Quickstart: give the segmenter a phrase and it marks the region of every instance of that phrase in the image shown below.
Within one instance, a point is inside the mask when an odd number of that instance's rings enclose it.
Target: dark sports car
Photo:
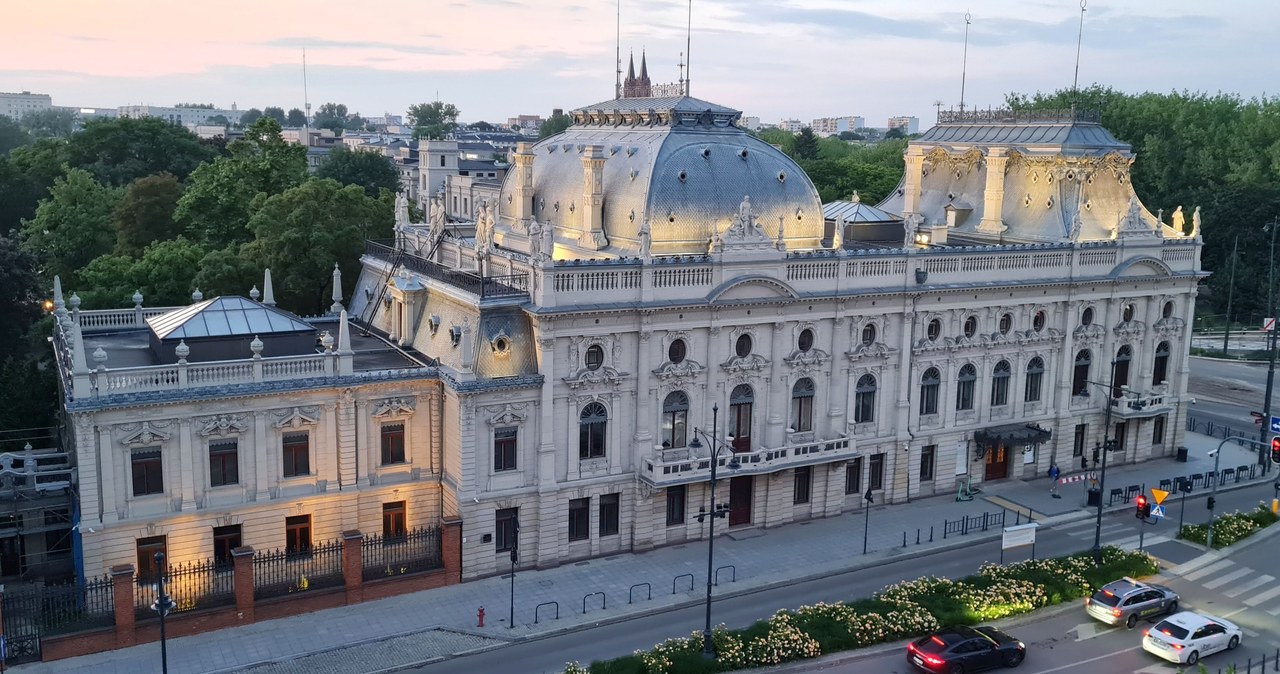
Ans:
[[[908,645],[907,658],[911,664],[925,671],[949,674],[961,674],[1002,667],[1016,667],[1025,659],[1025,643],[997,629],[985,626],[973,627],[962,626],[942,630],[932,635],[924,637]]]

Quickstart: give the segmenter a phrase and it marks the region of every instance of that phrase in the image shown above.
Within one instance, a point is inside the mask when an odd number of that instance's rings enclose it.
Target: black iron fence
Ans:
[[[202,560],[168,565],[165,576],[165,590],[175,604],[174,612],[182,612],[235,604],[233,567],[229,564],[221,564],[211,560]],[[135,584],[135,614],[139,620],[159,617],[151,605],[156,601],[158,588],[154,578],[140,575]]]
[[[427,527],[412,530],[401,536],[386,536],[372,535],[362,541],[362,577],[366,581],[442,568],[441,531],[438,527]]]
[[[114,604],[113,585],[109,576],[80,582],[56,585],[8,585],[2,597],[3,625],[6,644],[6,663],[14,664],[41,660],[40,637],[114,625]]]
[[[965,535],[973,531],[986,531],[992,527],[1000,528],[1004,526],[1005,516],[1005,510],[997,512],[984,512],[980,515],[964,516],[956,520],[944,520],[943,531],[944,540],[950,535]]]
[[[320,588],[339,586],[344,584],[341,541],[334,541],[313,546],[305,551],[278,550],[254,554],[254,596],[258,599],[278,596]]]
[[[400,262],[404,267],[428,277],[451,285],[484,298],[507,297],[515,297],[526,295],[528,291],[528,280],[526,274],[519,273],[502,276],[482,277],[471,272],[449,268],[433,261],[405,251],[399,251]],[[397,252],[390,241],[382,242],[366,240],[365,247],[365,255],[390,262],[396,259]]]

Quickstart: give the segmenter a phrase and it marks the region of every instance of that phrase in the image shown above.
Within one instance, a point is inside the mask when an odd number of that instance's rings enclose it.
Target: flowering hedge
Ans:
[[[1259,504],[1254,510],[1247,513],[1237,511],[1224,514],[1214,520],[1213,537],[1214,548],[1226,547],[1255,533],[1262,528],[1277,522],[1277,516],[1271,512],[1266,502]],[[1184,525],[1178,535],[1179,538],[1203,545],[1207,542],[1208,525]]]
[[[575,662],[567,664],[564,674],[650,674],[718,672],[773,665],[930,633],[944,625],[974,624],[1031,611],[1049,605],[1078,599],[1120,576],[1146,576],[1157,572],[1156,561],[1144,552],[1129,552],[1112,547],[1104,548],[1101,568],[1089,554],[1021,562],[1007,565],[985,564],[973,575],[956,580],[930,576],[886,586],[867,601],[823,603],[783,611],[744,630],[728,630],[722,625],[713,630],[714,661],[702,658],[703,636],[697,631],[686,637],[669,639],[646,651],[638,651],[632,656],[594,663],[587,669]]]

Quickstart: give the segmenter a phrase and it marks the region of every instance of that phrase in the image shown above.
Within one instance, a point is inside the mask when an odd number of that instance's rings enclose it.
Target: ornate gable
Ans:
[[[127,424],[119,427],[129,434],[120,439],[120,443],[127,446],[146,446],[168,441],[171,437],[171,433],[160,430],[171,426],[173,422],[169,421],[160,421],[154,422],[144,421],[139,424]]]
[[[277,429],[289,428],[298,429],[304,426],[317,425],[319,417],[319,406],[306,406],[304,407],[296,407],[274,411],[273,415],[278,419],[273,425]]]
[[[416,409],[416,398],[411,396],[409,397],[397,397],[380,400],[374,403],[373,411],[372,413],[373,417],[393,416],[408,416],[413,414]]]
[[[824,370],[824,366],[830,361],[830,354],[814,346],[807,351],[796,350],[782,360],[789,365],[798,373],[808,374]]]
[[[203,437],[237,435],[246,431],[248,427],[246,420],[248,415],[230,415],[223,414],[214,416],[200,417],[196,419],[200,426],[199,434]]]
[[[486,410],[497,412],[488,418],[488,423],[493,426],[508,426],[521,424],[526,421],[527,415],[521,412],[527,408],[527,403],[512,403],[503,405],[499,408],[495,407],[487,407]]]

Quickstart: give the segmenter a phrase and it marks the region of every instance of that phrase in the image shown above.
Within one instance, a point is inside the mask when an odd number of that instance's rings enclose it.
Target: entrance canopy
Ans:
[[[1046,443],[1051,437],[1051,432],[1031,424],[1013,424],[978,430],[974,434],[974,439],[979,443],[985,445],[1003,445],[1007,446]]]

